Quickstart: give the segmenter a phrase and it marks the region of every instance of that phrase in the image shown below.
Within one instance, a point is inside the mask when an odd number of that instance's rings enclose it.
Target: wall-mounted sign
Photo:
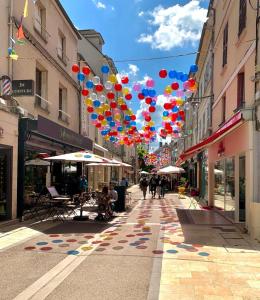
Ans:
[[[12,95],[15,96],[34,96],[34,81],[32,80],[13,80],[12,83]]]

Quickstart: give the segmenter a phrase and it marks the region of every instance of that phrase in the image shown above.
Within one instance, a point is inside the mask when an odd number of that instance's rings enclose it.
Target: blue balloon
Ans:
[[[177,80],[181,80],[182,75],[183,77],[183,72],[177,72],[176,77]]]
[[[145,97],[149,96],[149,90],[147,89],[142,89],[142,93]]]
[[[157,101],[153,100],[150,105],[152,106],[156,106],[156,102]]]
[[[130,121],[131,119],[132,118],[128,115],[126,115],[125,118],[126,121]]]
[[[123,130],[123,127],[121,126],[120,126],[116,129],[120,132],[124,131]]]
[[[93,82],[90,80],[86,82],[86,86],[88,89],[92,89],[94,86]]]
[[[110,70],[108,66],[107,65],[103,65],[101,68],[101,72],[105,74],[109,73],[109,69]]]
[[[181,79],[182,82],[184,82],[188,80],[189,79],[188,74],[183,74],[180,79]]]
[[[111,136],[110,139],[111,142],[114,142],[116,140],[114,136]]]
[[[183,119],[180,117],[181,116],[177,117],[177,121],[181,121]]]
[[[136,126],[136,122],[135,121],[131,121],[130,124],[132,126]]]
[[[169,78],[173,79],[176,78],[177,72],[174,70],[169,71],[169,75],[168,73]]]
[[[111,122],[113,120],[112,116],[110,116],[106,118],[108,122]]]
[[[102,130],[104,131],[101,131],[101,135],[104,136],[106,136],[108,132],[106,130]]]
[[[97,108],[100,107],[101,103],[99,100],[95,100],[93,103],[93,106]]]
[[[92,115],[91,113],[91,118],[92,120],[96,120],[98,117],[98,115],[94,113]]]
[[[156,95],[156,91],[154,90],[148,90],[148,95],[151,97],[155,97]]]
[[[150,131],[154,132],[156,130],[155,127],[150,127]]]
[[[170,114],[169,113],[168,111],[164,111],[163,114],[164,117],[166,117]]]
[[[190,70],[191,73],[196,73],[198,70],[198,66],[196,65],[191,65]]]
[[[179,109],[177,106],[174,106],[172,109],[173,114],[174,113],[178,113]]]
[[[85,77],[86,76],[82,73],[78,73],[77,77],[79,81],[84,81]]]
[[[108,124],[112,127],[116,126],[115,125],[115,122],[113,121],[112,121]]]

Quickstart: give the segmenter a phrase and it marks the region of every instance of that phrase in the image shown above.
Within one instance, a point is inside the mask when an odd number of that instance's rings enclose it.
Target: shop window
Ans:
[[[227,63],[227,59],[228,47],[228,23],[227,23],[224,29],[223,36],[223,57],[222,64],[223,68]]]
[[[35,84],[35,105],[43,109],[48,111],[49,103],[47,99],[47,71],[40,67],[36,67]]]
[[[58,34],[58,41],[57,50],[57,54],[60,60],[62,60],[65,64],[67,63],[66,50],[66,39],[64,35],[60,32]]]
[[[245,103],[245,79],[244,72],[240,73],[239,73],[237,77],[237,108],[239,109],[244,107]]]
[[[34,29],[46,42],[49,35],[46,29],[46,10],[45,8],[40,1],[38,1],[35,3],[35,7],[34,24]]]
[[[69,116],[67,112],[67,89],[61,86],[59,88],[59,119],[63,121],[64,122],[68,123],[69,121]]]
[[[240,36],[240,35],[245,27],[246,27],[246,23],[247,7],[247,0],[240,0],[239,11],[239,21],[238,36]]]

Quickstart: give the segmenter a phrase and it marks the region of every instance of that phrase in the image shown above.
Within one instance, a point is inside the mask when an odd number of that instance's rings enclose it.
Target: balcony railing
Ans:
[[[50,103],[49,101],[45,99],[41,96],[37,94],[35,94],[35,106],[40,108],[48,112],[49,112],[49,106],[51,105],[51,101]]]
[[[59,114],[58,118],[62,121],[66,123],[69,123],[69,119],[72,117],[64,111],[63,110],[59,110]]]

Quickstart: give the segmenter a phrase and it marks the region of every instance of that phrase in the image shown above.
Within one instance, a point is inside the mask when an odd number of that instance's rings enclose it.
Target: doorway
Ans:
[[[12,166],[12,148],[5,148],[4,146],[0,146],[0,221],[9,219],[11,216],[12,191],[11,187],[12,177],[12,172],[11,174]]]
[[[246,160],[245,156],[240,156],[239,159],[239,222],[245,222],[246,214],[245,196],[246,194],[246,176],[245,172],[246,164]]]

